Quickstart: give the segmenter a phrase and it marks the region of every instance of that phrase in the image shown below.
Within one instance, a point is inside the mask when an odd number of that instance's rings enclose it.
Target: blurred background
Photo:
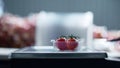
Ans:
[[[8,59],[9,54],[18,49],[24,47],[34,45],[35,41],[35,36],[36,20],[38,17],[40,12],[42,11],[46,11],[51,12],[49,11],[56,12],[84,12],[89,11],[93,12],[94,16],[93,23],[94,23],[93,38],[94,36],[93,46],[95,46],[96,50],[101,51],[112,52],[112,54],[116,56],[120,56],[120,16],[120,0],[0,0],[0,67],[2,66],[9,67],[10,64],[5,62],[6,63],[1,62],[1,60],[6,59]],[[117,40],[115,41],[111,43],[111,40]]]
[[[120,4],[120,0],[0,0],[0,47],[15,47],[19,48],[27,46],[34,45],[35,40],[35,36],[36,20],[38,18],[39,14],[41,11],[56,12],[84,12],[89,11],[93,12],[94,16],[93,22],[95,26],[94,27],[94,34],[93,32],[94,38],[105,38],[108,40],[114,39],[116,38],[120,38],[120,23],[119,25],[120,19],[120,7],[119,9]]]
[[[4,8],[5,12],[9,12],[15,14],[17,14],[21,16],[25,16],[29,14],[30,13],[36,13],[41,11],[42,10],[48,11],[63,12],[79,12],[92,11],[94,14],[94,24],[102,26],[104,25],[107,26],[108,29],[120,29],[120,23],[119,25],[120,19],[120,7],[119,9],[120,4],[120,0],[4,0]]]

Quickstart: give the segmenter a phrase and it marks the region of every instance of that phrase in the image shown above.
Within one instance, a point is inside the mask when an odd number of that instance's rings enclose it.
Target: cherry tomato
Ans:
[[[68,39],[67,42],[67,46],[69,50],[75,50],[77,48],[78,44],[78,43],[75,38],[72,38],[72,37]]]
[[[55,45],[56,43],[56,47],[60,50],[67,50],[67,46],[66,39],[62,37],[61,39],[61,37],[57,39]]]

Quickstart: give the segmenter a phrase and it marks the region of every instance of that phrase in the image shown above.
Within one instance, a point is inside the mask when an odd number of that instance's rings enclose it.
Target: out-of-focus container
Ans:
[[[41,11],[39,14],[39,15],[36,26],[36,45],[38,46],[42,45],[41,46],[54,45],[50,42],[52,39],[55,39],[60,36],[63,35],[67,36],[72,34],[76,36],[80,36],[79,37],[84,39],[84,43],[83,46],[85,46],[87,51],[88,50],[89,50],[93,48],[92,46],[94,45],[92,44],[93,38],[93,28],[92,30],[93,24],[93,13],[91,12],[87,12],[71,13],[63,13],[49,12]]]

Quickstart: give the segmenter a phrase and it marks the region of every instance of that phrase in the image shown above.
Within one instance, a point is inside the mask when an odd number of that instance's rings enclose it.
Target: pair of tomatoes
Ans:
[[[58,38],[56,41],[56,45],[59,50],[74,50],[78,47],[78,43],[75,37],[72,36],[68,38],[62,37]]]

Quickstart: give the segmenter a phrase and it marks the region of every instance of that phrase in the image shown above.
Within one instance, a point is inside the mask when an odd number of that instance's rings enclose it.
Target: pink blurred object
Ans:
[[[22,17],[10,14],[4,14],[0,19],[0,47],[12,47],[19,48],[29,46],[34,45],[35,27],[36,20],[34,19],[37,19],[33,17],[37,17],[35,16],[30,16],[32,17],[30,20],[29,17],[23,18]]]
[[[110,30],[108,33],[108,38],[107,39],[109,40],[116,39],[120,37],[120,31],[118,30]]]

